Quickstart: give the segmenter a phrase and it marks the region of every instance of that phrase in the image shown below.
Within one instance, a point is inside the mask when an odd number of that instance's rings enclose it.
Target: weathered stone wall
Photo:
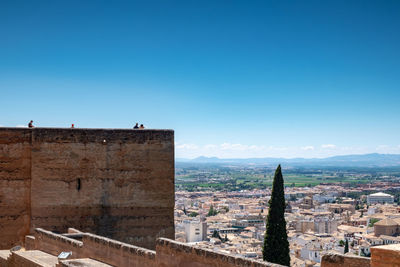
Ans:
[[[26,249],[27,250],[34,250],[36,249],[35,238],[35,237],[31,235],[27,235],[25,238],[24,246]]]
[[[52,232],[37,228],[35,231],[34,244],[35,250],[39,250],[52,255],[58,255],[64,251],[68,252],[72,252],[71,258],[78,258],[82,257],[83,253],[82,249],[83,245],[83,242],[79,241],[60,235],[52,233]],[[27,247],[24,248],[28,249]]]
[[[160,238],[157,240],[156,255],[157,266],[162,267],[231,267],[236,266],[259,267],[280,267],[281,265],[248,259],[241,257],[236,257],[220,253],[217,253],[211,250],[198,248],[179,242],[164,238]]]
[[[150,250],[131,245],[114,240],[91,234],[84,234],[82,239],[84,244],[83,251],[83,256],[90,258],[95,259],[113,266],[132,266],[151,267],[155,267],[156,263],[155,259],[156,255],[155,251]]]
[[[69,251],[73,252],[69,259],[83,259],[88,258],[102,262],[113,266],[126,267],[132,266],[153,267],[230,267],[238,266],[257,267],[281,267],[281,265],[247,259],[243,257],[236,257],[190,246],[190,245],[174,241],[170,239],[160,238],[157,241],[156,251],[150,250],[107,238],[87,233],[81,233],[82,237],[82,241],[73,240],[62,235],[53,233],[42,229],[35,229],[35,236],[33,237],[35,244],[35,251],[41,251],[56,256],[63,251]]]
[[[338,254],[330,253],[322,256],[321,263],[321,267],[369,267],[371,266],[371,262],[370,258],[357,256]]]
[[[19,250],[17,251],[12,252],[7,261],[7,267],[51,267],[56,265],[58,261],[56,256],[41,251],[35,250],[29,251]]]
[[[87,233],[81,233],[82,237],[82,241],[78,241],[59,234],[52,233],[52,232],[38,228],[34,230],[36,236],[32,237],[35,243],[33,250],[38,250],[57,256],[63,251],[72,252],[72,254],[68,259],[90,258],[95,259],[113,266],[132,266],[155,267],[155,251],[131,245],[111,239]],[[28,246],[24,248],[28,251]]]
[[[0,250],[0,267],[8,267],[8,264],[9,258],[11,254],[12,253],[8,250]]]
[[[400,267],[400,244],[394,244],[390,245],[386,245],[382,246],[371,247],[371,266],[374,267]]]
[[[72,227],[147,248],[155,248],[156,237],[174,238],[174,133],[169,130],[123,130],[36,128],[32,129],[10,128],[0,128],[0,231],[8,235],[0,237],[0,248],[8,248],[23,241],[24,236],[37,227],[59,232],[66,232],[68,227]]]
[[[25,236],[29,233],[30,225],[30,193],[31,171],[31,131],[27,129],[21,129],[17,130],[0,128],[0,249],[10,248],[17,244],[22,244]]]
[[[84,267],[113,267],[113,266],[102,262],[87,258],[83,258],[81,259],[61,260],[54,266],[57,267],[79,267],[77,266]]]

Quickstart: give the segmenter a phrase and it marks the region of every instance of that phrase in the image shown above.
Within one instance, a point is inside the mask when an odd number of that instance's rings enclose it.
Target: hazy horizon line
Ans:
[[[215,158],[223,160],[244,159],[324,159],[336,157],[352,156],[356,156],[375,155],[373,154],[380,155],[400,155],[400,153],[380,153],[374,152],[372,153],[359,153],[343,154],[330,156],[320,157],[267,157],[269,156],[263,157],[236,157],[228,158],[213,156],[205,156],[203,155],[191,158],[189,157],[175,157],[175,159],[179,159],[192,160],[200,158],[206,158],[208,159]]]

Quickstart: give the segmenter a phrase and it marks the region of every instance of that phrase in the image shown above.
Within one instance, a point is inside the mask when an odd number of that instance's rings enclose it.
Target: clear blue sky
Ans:
[[[149,1],[3,1],[0,6],[0,125],[7,126],[25,125],[32,118],[37,126],[69,127],[72,122],[79,127],[131,128],[136,121],[152,128],[173,128],[176,132],[176,156],[181,157],[193,157],[201,155],[226,157],[273,156],[293,157],[300,156],[308,157],[371,152],[400,153],[400,1]]]

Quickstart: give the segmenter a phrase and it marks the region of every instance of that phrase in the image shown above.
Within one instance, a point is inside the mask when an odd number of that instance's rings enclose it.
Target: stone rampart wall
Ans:
[[[143,247],[154,249],[156,237],[174,238],[174,132],[169,130],[142,130],[43,128],[26,129],[20,128],[0,128],[0,231],[6,233],[0,237],[0,248],[9,248],[17,244],[23,244],[24,236],[38,227],[57,232],[66,232],[68,226]]]
[[[155,267],[155,259],[156,253],[154,251],[124,243],[114,240],[91,234],[84,234],[82,239],[84,245],[83,250],[84,256],[90,258],[115,266],[134,266],[151,267]]]
[[[24,246],[26,250],[35,250],[36,248],[35,237],[32,235],[27,235],[25,238]]]
[[[12,267],[17,266],[30,267],[42,267],[42,265],[40,263],[36,262],[33,260],[28,260],[20,255],[18,252],[14,252],[9,258],[7,262],[7,267],[12,266]]]
[[[369,267],[371,266],[371,262],[370,258],[357,256],[330,253],[322,256],[321,265],[321,267]]]
[[[266,262],[252,260],[241,257],[236,257],[220,253],[205,249],[196,248],[187,244],[164,238],[157,239],[156,256],[157,266],[164,267],[229,267],[236,266],[259,267],[278,267],[282,265],[273,264]]]
[[[31,171],[31,131],[27,129],[20,129],[16,130],[10,129],[0,129],[0,234],[0,249],[6,249],[14,246],[18,244],[22,244],[25,236],[29,233],[30,227],[30,193]]]
[[[164,238],[159,238],[157,241],[156,251],[138,247],[107,238],[87,233],[82,233],[82,242],[64,236],[40,229],[35,229],[35,249],[57,256],[63,251],[67,252],[72,251],[72,256],[68,259],[89,258],[114,266],[125,267],[133,266],[154,267],[229,267],[237,266],[258,267],[279,267],[280,265],[238,257],[228,255],[211,251],[211,250],[196,248],[189,245]]]
[[[12,253],[8,250],[0,250],[0,267],[8,267],[8,261],[11,254]]]
[[[386,245],[382,246],[371,247],[371,266],[374,267],[400,267],[400,244],[394,244],[390,245]]]
[[[82,249],[83,247],[83,242],[79,241],[56,234],[51,232],[38,228],[35,231],[35,249],[57,256],[62,252],[72,252],[72,258],[78,258],[82,257],[83,253]]]
[[[22,250],[18,250],[11,253],[10,257],[8,258],[6,267],[52,267],[56,265],[58,261],[56,256],[40,251],[36,250],[26,251]]]

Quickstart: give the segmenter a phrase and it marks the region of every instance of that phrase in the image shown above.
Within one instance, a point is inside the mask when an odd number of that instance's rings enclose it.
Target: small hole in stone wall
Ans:
[[[81,180],[79,177],[77,180],[77,187],[76,185],[78,192],[81,188]]]

